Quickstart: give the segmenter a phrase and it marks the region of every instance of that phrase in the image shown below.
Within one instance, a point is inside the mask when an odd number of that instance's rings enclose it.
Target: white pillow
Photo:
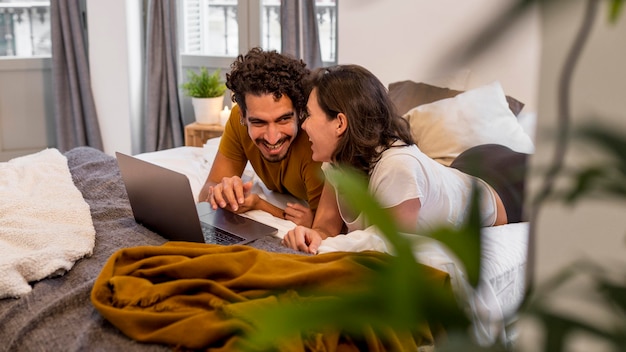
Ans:
[[[517,152],[532,154],[534,150],[534,145],[530,137],[525,132],[510,109],[500,83],[496,81],[490,84],[464,92],[452,98],[443,99],[429,104],[421,105],[410,110],[403,116],[409,120],[412,135],[420,150],[430,157],[447,166],[462,152],[472,147],[483,144],[498,144],[506,146]]]

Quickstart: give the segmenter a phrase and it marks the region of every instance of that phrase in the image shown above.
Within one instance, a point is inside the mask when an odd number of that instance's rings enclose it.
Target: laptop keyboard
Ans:
[[[225,245],[235,244],[244,240],[242,237],[232,234],[220,229],[210,225],[201,222],[202,231],[205,239],[205,243]]]

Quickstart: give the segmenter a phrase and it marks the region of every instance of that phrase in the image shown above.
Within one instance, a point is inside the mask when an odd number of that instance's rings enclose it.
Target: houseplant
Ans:
[[[199,74],[191,69],[187,71],[187,75],[188,79],[185,83],[181,84],[184,94],[191,97],[194,110],[194,114],[197,122],[203,124],[218,124],[220,120],[220,112],[223,106],[224,96],[226,89],[225,83],[221,80],[220,73],[220,69],[215,70],[211,75],[206,67],[201,67]]]
[[[623,266],[609,270],[592,261],[576,262],[531,291],[518,313],[524,322],[530,321],[536,325],[540,334],[533,335],[536,345],[533,351],[568,351],[583,339],[597,343],[605,350],[626,350],[626,283]],[[619,126],[604,126],[595,121],[570,131],[569,97],[574,69],[592,27],[595,10],[601,3],[597,0],[587,0],[587,8],[581,28],[560,75],[558,123],[556,127],[557,148],[533,202],[533,220],[548,201],[572,203],[587,198],[607,198],[621,201],[626,200],[626,133],[620,133]],[[260,345],[297,332],[298,323],[310,331],[313,324],[317,327],[332,326],[354,331],[357,324],[384,322],[397,328],[411,326],[415,322],[390,309],[386,309],[389,302],[396,302],[396,306],[407,308],[416,302],[417,292],[406,286],[413,271],[409,258],[388,217],[378,216],[384,213],[371,201],[358,198],[367,194],[366,188],[347,193],[356,199],[364,211],[391,241],[398,244],[398,259],[389,271],[380,271],[379,281],[360,297],[340,297],[339,301],[330,303],[326,306],[283,306],[275,315],[259,314],[265,320],[259,325],[268,329],[251,336],[252,341]],[[454,326],[459,317],[451,315],[448,324],[448,339],[438,346],[437,351],[500,351],[508,349],[499,343],[492,346],[475,346],[462,323]],[[571,142],[583,142],[586,147],[596,147],[600,157],[574,168],[564,163],[565,152]],[[559,309],[558,301],[564,302],[563,290],[586,304],[573,307],[583,314]],[[624,0],[613,0],[609,2],[611,21],[615,21],[622,11]],[[536,1],[518,0],[506,16],[516,16]],[[514,21],[503,21],[495,24],[483,38],[494,40],[498,33],[502,33],[505,25]],[[464,248],[469,246],[459,246],[458,239],[464,238],[463,233],[454,240],[454,236],[439,237],[449,246]],[[565,178],[567,187],[557,187],[556,176]],[[464,229],[469,235],[476,229],[469,224]],[[478,40],[475,48],[482,48],[487,40]],[[600,231],[590,234],[598,239],[602,235]],[[401,301],[403,292],[408,294],[403,297],[412,300]],[[436,310],[443,307],[430,304]],[[396,279],[395,274],[408,280]],[[371,308],[379,309],[371,315]],[[472,261],[462,260],[466,265]]]

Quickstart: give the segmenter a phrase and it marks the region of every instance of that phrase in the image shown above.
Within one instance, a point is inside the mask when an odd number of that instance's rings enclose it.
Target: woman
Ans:
[[[484,181],[438,163],[421,152],[412,139],[407,121],[397,114],[384,86],[374,75],[364,68],[357,65],[341,65],[330,68],[317,69],[311,76],[312,89],[307,103],[308,115],[301,126],[310,137],[313,160],[323,162],[322,170],[326,172],[335,165],[350,166],[367,176],[369,190],[378,200],[384,208],[388,208],[402,230],[406,232],[415,232],[419,229],[427,229],[442,225],[460,225],[468,213],[473,184],[477,185],[481,195],[482,226],[493,226],[507,223],[506,211],[498,194]],[[336,192],[335,187],[326,180],[312,227],[298,226],[287,233],[282,243],[291,248],[315,254],[322,240],[340,234],[345,223],[349,232],[364,229],[369,226],[363,215],[354,212]]]

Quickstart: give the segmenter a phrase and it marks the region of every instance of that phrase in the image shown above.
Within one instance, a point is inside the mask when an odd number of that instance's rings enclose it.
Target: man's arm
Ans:
[[[206,201],[211,202],[211,190],[213,190],[213,197],[217,205],[221,207],[237,213],[241,213],[246,211],[255,209],[265,211],[279,218],[284,218],[284,211],[259,197],[258,195],[249,193],[250,186],[245,186],[241,178],[247,162],[241,162],[228,158],[218,151],[215,158],[208,176],[199,195],[199,201]]]
[[[199,201],[209,201],[209,187],[222,182],[226,178],[230,178],[234,176],[241,177],[246,166],[246,162],[237,161],[226,157],[220,152],[218,151],[213,162],[210,172],[199,194]]]

